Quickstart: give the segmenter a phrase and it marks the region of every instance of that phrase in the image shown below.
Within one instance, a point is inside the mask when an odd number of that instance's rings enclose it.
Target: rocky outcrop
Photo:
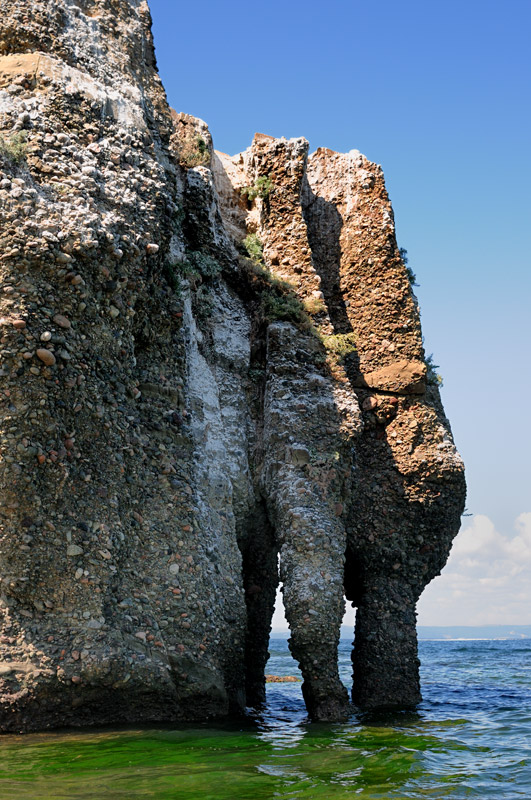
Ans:
[[[396,245],[392,214],[381,170],[355,151],[343,156],[321,149],[308,158],[306,141],[257,136],[248,151],[233,158],[214,152],[208,128],[199,119],[170,112],[156,71],[147,5],[139,0],[63,0],[55,3],[0,0],[0,326],[0,730],[13,731],[69,725],[208,718],[237,712],[264,700],[268,637],[280,570],[293,654],[302,669],[304,698],[313,719],[340,719],[349,712],[348,696],[337,672],[337,647],[345,597],[357,606],[353,700],[363,707],[410,706],[419,700],[414,606],[424,586],[444,566],[464,503],[463,467],[424,358],[417,305]]]
[[[396,245],[393,216],[380,167],[367,161],[357,150],[343,156],[320,148],[309,160],[303,203],[311,241],[315,243],[316,259],[335,330],[342,333],[353,331],[357,349],[348,371],[362,410],[363,429],[356,445],[357,480],[355,499],[346,514],[347,537],[345,595],[357,607],[353,691],[353,701],[364,707],[412,705],[420,699],[414,606],[424,587],[443,568],[464,507],[463,466],[453,443],[450,428],[442,408],[435,374],[427,376],[417,302]],[[329,253],[337,253],[333,263]]]
[[[277,380],[274,363],[278,352],[293,368],[280,368],[284,392],[276,404],[286,439],[306,451],[305,488],[282,466],[279,475],[286,474],[286,489],[269,484],[266,494],[273,511],[293,486],[316,502],[321,492],[338,515],[332,522],[323,507],[318,512],[319,521],[298,514],[295,532],[284,518],[276,522],[286,612],[292,632],[291,647],[302,668],[307,705],[319,717],[328,717],[327,704],[335,697],[331,717],[339,713],[341,691],[334,678],[324,679],[335,660],[343,591],[357,608],[353,700],[363,707],[412,706],[420,700],[414,606],[424,587],[443,567],[464,506],[463,468],[442,409],[435,376],[427,374],[417,303],[396,243],[392,210],[385,188],[382,171],[356,151],[343,155],[322,148],[308,158],[306,140],[276,140],[257,134],[250,150],[232,158],[220,154],[216,175],[223,171],[235,188],[231,203],[223,177],[218,179],[224,217],[233,229],[238,195],[248,196],[245,186],[266,187],[243,216],[246,231],[254,231],[262,241],[265,266],[290,284],[310,315],[320,340],[313,364],[325,353],[325,368],[319,379],[336,417],[324,413],[323,405],[312,397],[312,381],[293,354],[302,352],[294,326],[284,326],[280,347],[275,324],[271,328],[267,358],[269,367],[265,400],[265,441],[276,435],[275,422],[266,415]],[[333,577],[334,593],[315,580],[315,575]],[[288,497],[285,509],[298,507],[294,497]],[[291,398],[295,399],[297,412],[289,416]],[[265,450],[265,476],[272,450]]]

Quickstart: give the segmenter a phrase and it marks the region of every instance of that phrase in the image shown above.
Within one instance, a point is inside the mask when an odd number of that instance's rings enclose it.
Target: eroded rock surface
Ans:
[[[321,149],[308,158],[308,142],[257,135],[247,152],[231,157],[215,152],[204,122],[169,110],[156,70],[147,4],[138,0],[63,0],[59,2],[0,0],[0,495],[0,731],[16,731],[69,725],[207,718],[237,712],[264,701],[268,638],[280,570],[293,654],[302,668],[304,697],[313,719],[342,719],[349,711],[348,693],[338,678],[337,649],[345,596],[357,606],[353,700],[363,707],[414,705],[419,699],[414,606],[424,586],[444,566],[464,503],[463,467],[424,359],[417,304],[396,245],[392,212],[380,169],[355,151],[345,155]]]

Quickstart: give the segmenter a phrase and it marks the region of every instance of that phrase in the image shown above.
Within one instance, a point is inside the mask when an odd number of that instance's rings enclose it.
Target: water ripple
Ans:
[[[298,683],[269,684],[267,708],[246,723],[222,726],[181,726],[177,728],[107,731],[0,738],[0,800],[139,800],[150,797],[159,800],[331,800],[410,800],[425,798],[529,800],[531,796],[531,674],[526,661],[531,648],[524,642],[420,642],[424,699],[417,712],[402,714],[356,714],[345,724],[309,724]],[[283,640],[274,640],[268,671],[280,675],[299,674]],[[350,642],[341,642],[341,679],[350,681]]]

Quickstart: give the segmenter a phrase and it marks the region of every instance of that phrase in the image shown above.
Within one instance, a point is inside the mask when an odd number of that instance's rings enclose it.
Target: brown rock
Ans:
[[[37,357],[47,366],[52,366],[56,364],[56,359],[54,355],[50,350],[43,348],[39,348],[36,352]]]
[[[426,365],[420,361],[413,361],[401,360],[381,369],[361,375],[354,381],[357,387],[365,387],[387,391],[392,391],[401,394],[423,394],[426,389]]]
[[[374,410],[378,404],[378,399],[372,395],[364,399],[362,406],[363,410],[368,411]]]
[[[60,314],[56,314],[53,318],[54,323],[60,327],[64,329],[71,329],[71,322],[64,316]]]

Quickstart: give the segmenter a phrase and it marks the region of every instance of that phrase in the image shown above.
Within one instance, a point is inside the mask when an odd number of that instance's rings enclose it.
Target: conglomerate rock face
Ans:
[[[0,731],[15,731],[84,724],[202,719],[234,713],[263,702],[268,640],[277,584],[281,578],[292,652],[302,668],[307,709],[314,719],[340,719],[350,712],[348,697],[337,671],[337,648],[345,597],[356,606],[353,700],[362,707],[411,706],[420,700],[414,607],[423,587],[443,568],[464,504],[463,467],[424,357],[417,304],[396,244],[392,212],[380,169],[355,151],[344,155],[321,149],[308,158],[306,141],[257,136],[248,151],[232,158],[213,151],[209,130],[199,119],[170,112],[156,70],[147,4],[138,0],[61,0],[57,2],[0,0]]]

